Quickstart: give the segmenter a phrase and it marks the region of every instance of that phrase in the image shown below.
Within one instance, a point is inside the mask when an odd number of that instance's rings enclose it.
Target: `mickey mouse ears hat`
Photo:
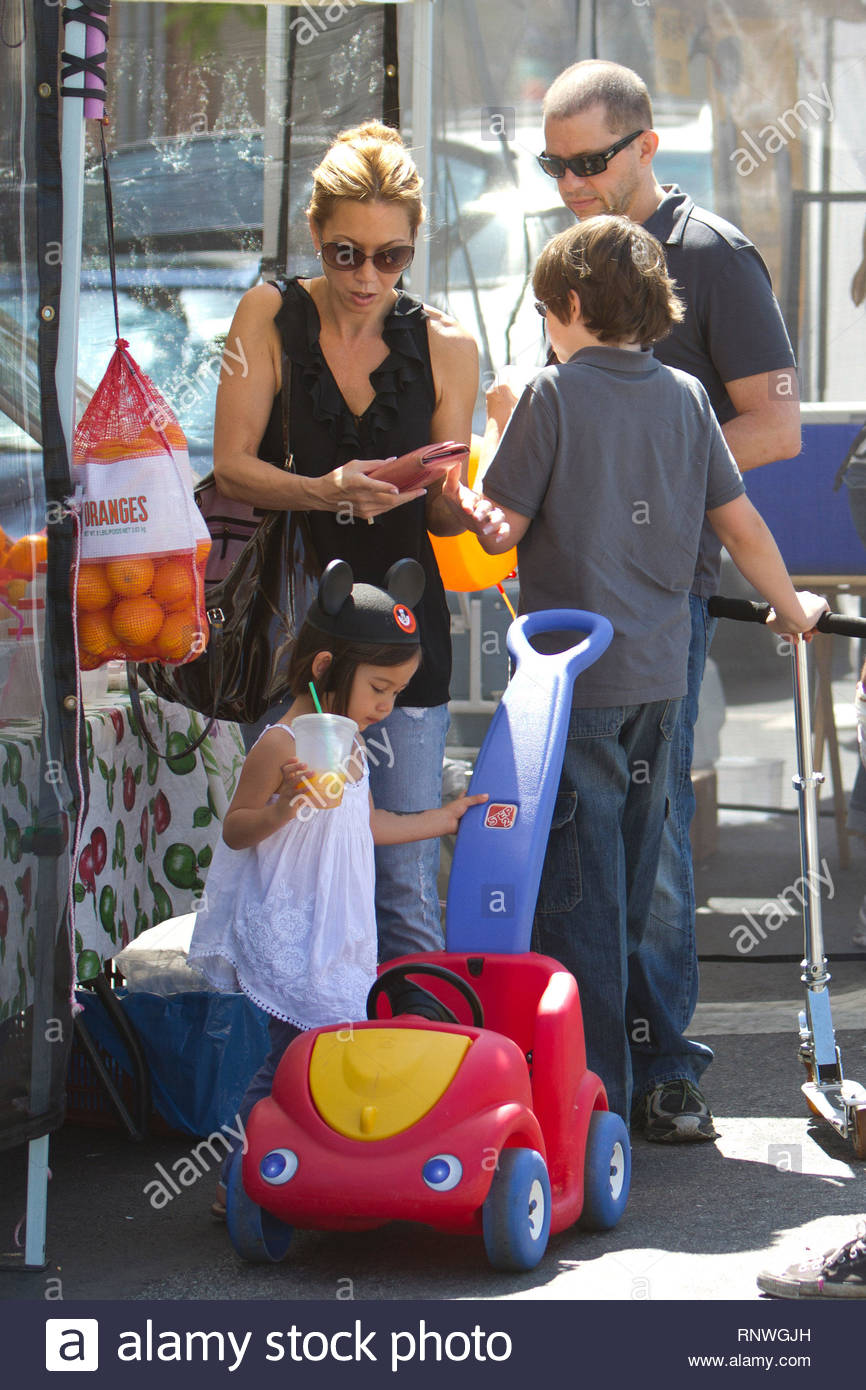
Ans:
[[[353,642],[374,645],[404,645],[408,648],[417,648],[421,641],[413,608],[423,596],[426,578],[420,563],[410,559],[401,559],[391,566],[386,575],[383,588],[364,583],[353,584],[352,570],[347,562],[335,559],[327,565],[319,582],[318,593],[306,615],[306,622],[319,631]]]

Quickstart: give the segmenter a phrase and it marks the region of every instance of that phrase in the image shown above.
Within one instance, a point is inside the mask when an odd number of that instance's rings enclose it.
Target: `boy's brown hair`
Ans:
[[[668,273],[662,245],[639,224],[621,215],[599,215],[585,220],[552,238],[542,251],[533,274],[533,288],[537,299],[564,324],[571,318],[570,290],[577,291],[584,326],[604,343],[638,342],[643,349],[664,338],[684,316],[685,308]]]

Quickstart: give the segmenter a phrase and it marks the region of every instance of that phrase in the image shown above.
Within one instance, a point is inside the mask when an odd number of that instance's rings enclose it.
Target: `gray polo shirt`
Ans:
[[[745,488],[703,388],[693,376],[661,365],[650,352],[601,346],[582,349],[566,363],[545,367],[524,392],[511,417],[482,486],[487,497],[533,520],[518,548],[521,613],[562,606],[603,613],[612,622],[615,634],[609,650],[575,682],[574,704],[580,708],[640,704],[685,694],[690,626],[688,605],[705,511],[732,501]]]

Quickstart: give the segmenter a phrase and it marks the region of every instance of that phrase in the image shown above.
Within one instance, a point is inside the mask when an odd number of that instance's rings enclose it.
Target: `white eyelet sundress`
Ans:
[[[231,850],[222,839],[216,845],[189,951],[189,960],[218,991],[241,991],[272,1016],[304,1029],[365,1018],[366,995],[376,976],[377,938],[374,904],[375,877],[373,841],[369,818],[369,771],[364,757],[362,775],[354,782],[346,781],[340,806],[289,821],[282,829],[249,849]],[[279,728],[293,738],[290,726],[278,723],[267,728]]]

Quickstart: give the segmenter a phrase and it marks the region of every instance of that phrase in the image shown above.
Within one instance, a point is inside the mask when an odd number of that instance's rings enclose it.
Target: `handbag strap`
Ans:
[[[136,669],[133,663],[127,662],[126,668],[131,710],[137,728],[148,747],[160,758],[165,760],[169,766],[196,751],[208,737],[216,722],[216,715],[212,713],[203,731],[193,740],[188,742],[181,751],[170,754],[161,752],[147,726],[139,691]],[[224,621],[224,616],[221,609],[207,610],[212,648],[215,695],[214,709],[218,708],[224,679],[224,665],[222,640]]]
[[[204,731],[180,751],[172,754],[162,753],[157,746],[146,724],[138,687],[138,682],[134,664],[127,662],[126,669],[132,714],[145,742],[154,753],[170,765],[196,751],[209,735],[217,720],[217,711],[224,692],[225,667],[222,641],[225,618],[220,608],[206,610],[210,631],[209,639],[213,666],[213,708]],[[283,349],[281,377],[281,415],[285,461],[284,466],[289,471],[292,467],[292,454],[290,446],[289,429],[291,390],[291,363]]]

